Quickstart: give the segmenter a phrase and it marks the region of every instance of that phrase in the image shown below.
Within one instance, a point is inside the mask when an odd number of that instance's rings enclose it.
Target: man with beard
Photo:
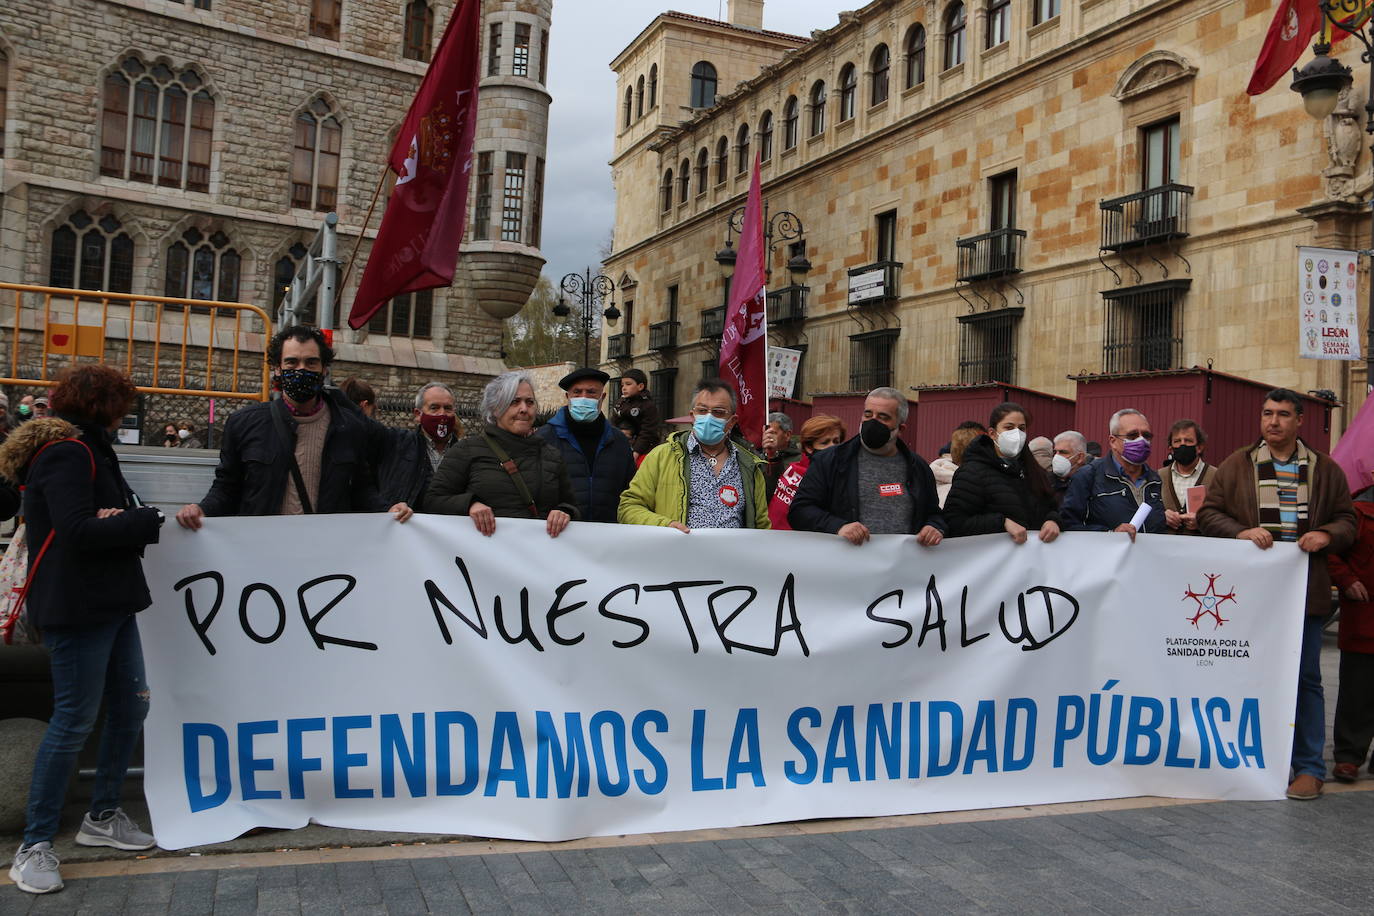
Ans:
[[[607,373],[593,368],[579,368],[562,378],[558,384],[566,392],[567,404],[559,409],[550,420],[534,433],[545,439],[561,452],[581,513],[581,520],[616,523],[620,495],[628,486],[636,471],[636,461],[629,441],[624,434],[609,423],[601,412],[601,403],[609,377]]]

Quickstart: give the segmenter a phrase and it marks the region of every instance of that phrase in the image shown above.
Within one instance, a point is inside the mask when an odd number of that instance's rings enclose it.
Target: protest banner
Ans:
[[[199,533],[169,527],[145,561],[155,605],[139,617],[153,702],[147,726],[145,788],[160,845],[175,848],[227,840],[255,826],[294,828],[304,824],[546,840],[846,816],[882,815],[1144,795],[1240,799],[1282,798],[1287,778],[1307,560],[1291,543],[1262,552],[1245,541],[1071,533],[1048,545],[989,535],[922,548],[910,537],[881,536],[858,548],[832,536],[795,532],[695,530],[574,523],[552,541],[539,521],[499,519],[494,537],[481,538],[469,519],[419,515],[403,526],[380,514],[208,520]]]

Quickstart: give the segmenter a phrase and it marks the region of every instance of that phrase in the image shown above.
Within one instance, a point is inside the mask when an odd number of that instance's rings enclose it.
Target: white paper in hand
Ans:
[[[1146,503],[1142,503],[1137,510],[1130,521],[1130,524],[1138,530],[1136,531],[1142,531],[1146,520],[1152,510],[1151,504]]]

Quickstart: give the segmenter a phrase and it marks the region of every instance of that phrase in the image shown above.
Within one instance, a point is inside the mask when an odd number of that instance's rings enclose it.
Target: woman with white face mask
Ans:
[[[992,410],[988,435],[976,438],[965,451],[944,506],[944,512],[952,537],[1005,532],[1018,544],[1026,542],[1030,530],[1037,530],[1041,541],[1052,542],[1060,533],[1060,520],[1050,478],[1026,447],[1030,414],[1014,402],[1005,402]]]

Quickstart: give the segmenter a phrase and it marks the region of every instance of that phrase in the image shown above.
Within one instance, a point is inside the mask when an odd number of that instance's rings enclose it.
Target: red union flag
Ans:
[[[1303,53],[1312,37],[1322,28],[1324,17],[1317,0],[1281,0],[1264,40],[1246,91],[1250,95],[1257,95],[1266,91],[1289,73]],[[1333,44],[1345,38],[1349,33],[1334,27],[1331,32],[1331,40]],[[1342,22],[1351,22],[1343,17]]]
[[[383,304],[396,295],[448,285],[452,280],[465,225],[467,196],[476,123],[480,0],[459,0],[387,160],[397,179],[350,312],[349,326],[360,329]]]
[[[760,161],[756,153],[743,219],[739,248],[723,331],[719,365],[722,378],[735,386],[739,402],[738,415],[741,434],[757,447],[761,443],[767,409],[767,330],[765,296],[766,272],[760,180]]]

